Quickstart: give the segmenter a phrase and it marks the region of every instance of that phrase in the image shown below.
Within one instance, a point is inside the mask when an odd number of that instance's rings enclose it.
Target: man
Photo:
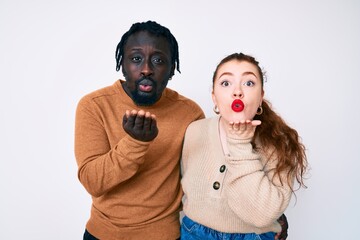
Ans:
[[[126,81],[118,80],[112,85],[88,94],[80,100],[76,113],[75,136],[75,154],[78,165],[78,178],[92,197],[91,216],[87,223],[84,239],[116,240],[121,239],[176,239],[180,238],[179,217],[182,194],[180,183],[180,169],[179,162],[184,134],[189,123],[204,117],[204,113],[195,102],[166,87],[175,70],[179,71],[179,57],[177,41],[168,29],[155,22],[134,23],[122,37],[116,51],[117,71],[121,68]]]

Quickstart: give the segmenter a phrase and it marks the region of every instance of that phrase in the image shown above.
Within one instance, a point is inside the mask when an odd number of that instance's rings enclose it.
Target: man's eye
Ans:
[[[141,57],[133,57],[130,59],[134,62],[140,62],[142,60]]]
[[[220,85],[225,87],[230,85],[231,84],[227,81],[223,81],[220,83],[222,84]]]
[[[163,63],[163,60],[160,58],[154,58],[153,61],[157,64]]]

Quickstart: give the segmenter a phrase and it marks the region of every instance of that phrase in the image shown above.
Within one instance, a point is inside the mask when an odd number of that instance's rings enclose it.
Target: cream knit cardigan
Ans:
[[[219,117],[196,121],[189,125],[185,137],[182,155],[182,186],[184,191],[183,210],[186,216],[201,224],[221,232],[236,233],[248,233],[281,232],[281,227],[277,220],[285,210],[289,203],[291,196],[291,191],[285,180],[283,187],[280,183],[279,177],[272,180],[276,163],[274,159],[268,160],[264,155],[253,151],[250,140],[241,140],[226,138],[230,155],[224,155],[219,135]]]

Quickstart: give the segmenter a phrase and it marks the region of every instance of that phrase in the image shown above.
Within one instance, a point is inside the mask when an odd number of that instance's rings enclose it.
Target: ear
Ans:
[[[216,98],[213,90],[212,92],[212,99],[215,106],[217,106],[217,103]]]
[[[265,93],[263,89],[261,95],[261,100],[260,104],[261,106],[264,96]]]
[[[121,66],[122,73],[125,79],[127,78],[127,74],[123,67],[122,66],[121,64],[120,68]]]
[[[174,76],[175,74],[175,64],[173,64],[170,70],[170,78]]]

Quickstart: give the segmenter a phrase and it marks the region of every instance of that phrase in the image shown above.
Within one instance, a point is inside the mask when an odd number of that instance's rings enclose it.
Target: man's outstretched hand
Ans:
[[[158,130],[155,115],[145,111],[141,110],[138,111],[134,110],[131,111],[131,113],[128,109],[123,117],[123,122],[122,124],[125,131],[128,134],[135,139],[141,141],[145,141],[145,142],[154,140],[158,134]]]
[[[279,217],[278,222],[280,223],[282,230],[281,232],[276,234],[275,236],[275,240],[286,240],[288,236],[288,232],[287,234],[288,228],[288,222],[286,216],[283,214]]]

